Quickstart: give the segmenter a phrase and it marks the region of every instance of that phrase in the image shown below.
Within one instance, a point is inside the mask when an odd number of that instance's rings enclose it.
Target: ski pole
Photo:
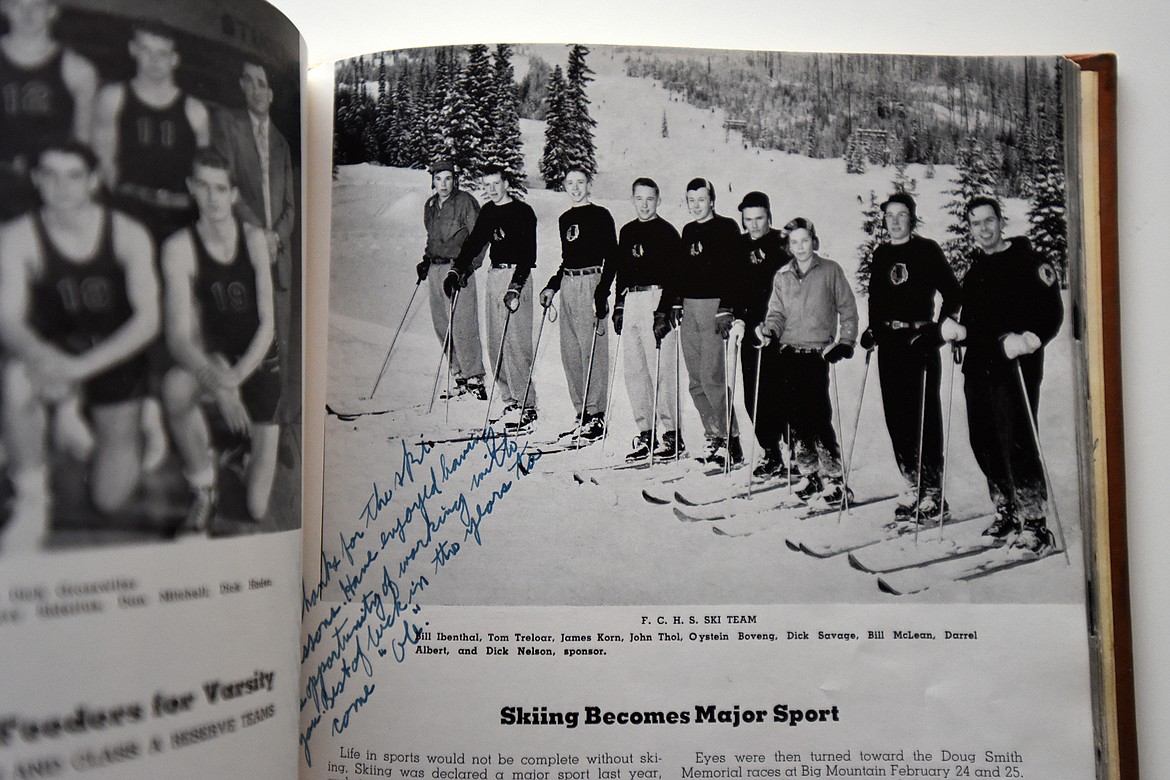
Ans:
[[[604,456],[608,430],[609,411],[612,398],[612,393],[615,381],[621,354],[620,349],[621,333],[617,333],[615,341],[615,353],[606,393],[606,408],[607,412],[603,420],[602,445],[600,450]]]
[[[1071,565],[1065,542],[1065,537],[1057,506],[1047,461],[1039,439],[1038,422],[1034,415],[1020,363],[1017,359],[1015,363],[1017,379],[1028,416],[1030,430],[1041,464],[1048,495],[1048,503],[1052,510],[1058,537],[1058,542],[1067,564]]]
[[[944,510],[946,494],[946,481],[949,462],[949,447],[953,402],[954,378],[956,367],[960,362],[960,353],[958,347],[952,345],[952,359],[950,363],[948,382],[948,398],[946,418],[946,425],[944,433],[944,454],[940,484],[939,538],[942,539],[945,522],[945,514]]]
[[[504,346],[512,312],[505,306],[506,313],[501,335],[499,349],[493,373],[493,378],[488,400],[483,429],[485,433],[489,430],[490,410],[494,395],[495,390],[498,383],[504,355]],[[523,413],[523,407],[521,407],[521,413]]]
[[[653,455],[656,437],[657,413],[661,358],[661,342],[656,342],[656,363],[653,387],[652,415],[650,445],[647,460],[648,465],[652,465],[653,461]]]
[[[674,460],[677,464],[680,458],[681,438],[681,367],[682,363],[681,354],[681,336],[676,332],[674,341],[675,345],[675,402],[674,413],[675,427]]]
[[[792,439],[791,422],[786,419],[786,433],[788,456],[788,464],[786,477],[787,485],[787,490],[790,495],[792,494],[792,469],[795,459],[795,448]]]
[[[595,318],[590,350],[590,354],[582,399],[581,410],[579,416],[577,442],[576,440],[575,449],[579,449],[581,445],[581,430],[583,427],[586,411],[593,367],[599,328],[603,326],[601,318]]]
[[[428,415],[433,411],[433,405],[435,401],[440,377],[442,374],[443,360],[449,356],[448,351],[450,347],[454,315],[455,309],[459,295],[459,291],[457,288],[451,302],[446,333],[443,343],[443,351],[436,372],[435,380],[433,384],[432,393],[428,407]]]
[[[856,450],[856,440],[858,436],[860,419],[873,350],[866,350],[862,384],[859,394],[856,413],[854,419],[853,431],[850,443],[849,452],[845,465],[843,480],[845,489],[843,502],[838,514],[838,522],[840,522],[848,502],[848,488],[852,471],[852,463]]]
[[[415,288],[408,302],[406,309],[393,337],[383,363],[370,394],[368,399],[372,399],[388,366],[393,349],[405,324],[414,300],[423,280],[419,280],[416,284]]]
[[[546,320],[551,322],[555,322],[557,318],[557,311],[551,303],[544,309],[533,350],[533,355],[527,380],[525,389],[520,406],[522,410],[526,405],[527,398],[530,391],[536,361],[543,331]]]
[[[916,499],[914,517],[915,526],[914,543],[917,544],[919,533],[921,529],[921,512],[920,508],[921,502],[922,478],[923,469],[922,465],[925,421],[925,405],[927,378],[927,368],[924,362],[922,376],[920,398],[920,422],[917,452]]]
[[[838,456],[838,461],[842,460],[840,454],[843,447],[844,440],[843,435],[843,428],[841,424],[841,418],[839,388],[836,367],[836,363],[830,363],[831,384],[833,389],[834,399],[834,416],[836,419],[835,427],[836,427],[835,433],[839,441],[838,447],[839,451]],[[842,507],[847,503],[847,494],[843,488],[842,495]],[[842,473],[842,482],[844,488],[844,473]]]
[[[731,469],[731,452],[730,447],[733,428],[735,423],[734,412],[734,394],[737,378],[739,345],[743,336],[742,329],[733,327],[731,337],[732,343],[729,356],[730,366],[730,383],[727,388],[727,443],[728,447],[727,472]]]
[[[762,361],[763,347],[757,347],[756,371],[754,384],[752,404],[752,418],[753,428],[750,446],[750,456],[748,460],[748,476],[747,495],[748,499],[752,499],[752,485],[754,459],[758,434],[758,406],[760,378],[762,367]]]
[[[730,449],[731,423],[731,399],[728,381],[731,376],[730,387],[734,387],[734,379],[731,375],[734,369],[729,367],[730,361],[729,354],[731,345],[731,339],[727,340],[724,345],[723,363],[724,373],[724,411],[726,456],[724,460],[723,469],[724,474],[729,474],[731,457]]]

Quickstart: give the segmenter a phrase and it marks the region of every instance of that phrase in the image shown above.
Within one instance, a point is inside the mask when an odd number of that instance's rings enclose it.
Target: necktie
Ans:
[[[265,228],[271,230],[273,225],[269,172],[270,166],[268,136],[268,121],[253,121],[254,135],[260,163],[262,190],[264,209]]]

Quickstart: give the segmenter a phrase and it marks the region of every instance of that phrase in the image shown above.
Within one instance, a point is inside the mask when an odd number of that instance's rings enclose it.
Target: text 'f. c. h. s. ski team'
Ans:
[[[651,176],[630,177],[633,218],[618,229],[610,211],[590,201],[591,174],[569,165],[563,183],[569,206],[558,219],[562,263],[536,294],[537,224],[536,212],[512,189],[508,171],[490,167],[479,179],[488,201],[482,206],[460,184],[459,169],[443,158],[429,167],[433,192],[423,205],[427,250],[416,268],[418,286],[427,285],[437,345],[448,354],[449,396],[486,403],[484,434],[526,437],[530,450],[546,455],[605,443],[614,372],[620,361],[637,432],[621,466],[677,476],[683,467],[713,479],[745,467],[748,496],[787,485],[791,503],[811,515],[839,515],[855,501],[849,483],[851,463],[840,442],[854,437],[862,399],[839,397],[836,367],[864,355],[866,379],[875,359],[887,430],[902,481],[881,501],[886,538],[949,522],[941,379],[943,359],[961,364],[972,450],[995,507],[976,534],[976,550],[994,552],[1011,566],[1063,551],[1063,540],[1049,528],[1049,489],[1036,422],[1045,348],[1062,324],[1063,307],[1057,273],[1022,237],[1006,237],[1000,202],[988,196],[966,202],[965,219],[976,245],[961,284],[937,243],[917,233],[916,200],[905,192],[893,192],[880,207],[888,238],[873,253],[868,293],[868,328],[860,333],[857,301],[841,266],[820,254],[817,225],[803,216],[778,219],[766,192],[748,192],[736,206],[738,220],[716,212],[716,187],[700,176],[686,184],[685,200],[692,219],[680,231],[657,213],[663,194]],[[557,321],[565,382],[576,423],[559,437],[534,440],[540,398],[557,391],[532,381],[545,321]],[[687,393],[702,423],[702,434],[681,431],[679,361],[686,365]],[[737,371],[752,429],[744,433],[734,411]],[[479,333],[478,296],[486,295],[486,334]],[[534,318],[542,318],[534,345]]]

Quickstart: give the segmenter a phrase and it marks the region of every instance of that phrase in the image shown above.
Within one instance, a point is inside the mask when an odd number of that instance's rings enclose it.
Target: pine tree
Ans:
[[[859,292],[867,295],[870,281],[873,253],[878,246],[885,241],[887,237],[883,214],[875,191],[870,190],[868,206],[863,204],[862,214],[863,218],[862,228],[867,238],[858,247],[859,262],[856,276]]]
[[[484,158],[487,165],[497,166],[504,170],[513,190],[526,193],[522,144],[519,125],[518,97],[511,60],[511,47],[501,43],[496,49],[493,60],[493,95],[490,124],[490,134],[485,140]]]
[[[664,109],[662,116],[661,133],[662,138],[669,138],[669,131],[666,113]]]
[[[596,122],[589,113],[589,100],[585,86],[591,81],[593,72],[585,62],[590,49],[577,43],[571,47],[566,68],[566,90],[563,104],[566,118],[566,155],[571,164],[584,170],[588,175],[593,176],[597,173],[596,154],[593,133]]]
[[[383,165],[396,165],[395,158],[394,140],[396,133],[394,107],[392,96],[387,86],[387,74],[385,56],[380,57],[378,81],[378,96],[375,108],[375,131],[377,151],[376,160]]]
[[[566,86],[562,70],[558,64],[553,70],[549,78],[546,117],[545,142],[542,156],[539,166],[541,175],[545,182],[546,188],[559,191],[563,186],[563,179],[569,160],[566,156],[565,100]]]
[[[440,124],[442,136],[442,154],[454,162],[457,168],[468,178],[479,177],[484,167],[483,151],[485,135],[489,132],[490,104],[492,91],[491,70],[487,47],[481,43],[468,47],[468,61],[467,65],[449,90],[443,105]]]
[[[980,195],[994,196],[996,189],[994,166],[986,155],[980,142],[975,136],[971,136],[959,151],[957,178],[951,180],[955,187],[948,192],[953,196],[946,209],[952,220],[947,230],[953,237],[944,243],[943,248],[949,262],[960,281],[970,265],[970,254],[976,245],[969,229],[966,213],[966,204],[972,198]]]
[[[904,159],[895,162],[895,173],[892,183],[894,192],[899,192],[908,194],[912,196],[917,196],[917,180],[908,176],[908,164]]]
[[[1028,235],[1035,249],[1051,263],[1056,270],[1063,286],[1067,286],[1068,232],[1065,208],[1065,187],[1063,167],[1056,155],[1056,143],[1050,143],[1045,146],[1037,163],[1037,170],[1033,185],[1028,219],[1030,224]]]
[[[851,139],[848,145],[845,155],[846,169],[846,174],[863,174],[866,170],[866,157],[862,145]]]
[[[418,144],[419,136],[414,130],[421,122],[418,116],[408,74],[403,72],[397,81],[394,92],[394,109],[393,132],[390,141],[392,165],[407,168],[425,167],[426,161]]]

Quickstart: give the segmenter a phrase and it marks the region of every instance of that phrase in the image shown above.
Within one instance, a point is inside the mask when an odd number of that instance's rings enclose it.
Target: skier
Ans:
[[[853,355],[858,319],[854,296],[844,272],[838,264],[819,255],[819,240],[812,222],[801,216],[785,224],[784,230],[793,259],[776,273],[765,319],[755,330],[759,344],[765,348],[773,339],[780,342],[779,371],[782,377],[781,402],[789,413],[798,456],[798,464],[807,481],[797,492],[798,497],[807,501],[818,496],[830,505],[839,505],[846,497],[837,438],[832,425],[832,408],[829,393],[829,366]]]
[[[608,327],[599,327],[608,313],[607,299],[597,301],[595,293],[604,264],[614,256],[617,246],[615,224],[608,210],[589,201],[591,176],[580,167],[570,167],[564,178],[564,186],[573,204],[559,219],[562,254],[562,263],[540,294],[540,303],[545,308],[551,305],[557,292],[561,294],[559,322],[561,357],[576,418],[571,435],[587,443],[600,439],[604,429],[605,395],[608,384]]]
[[[1004,238],[1002,208],[994,198],[976,196],[966,206],[967,222],[977,244],[961,288],[961,324],[948,318],[940,328],[944,340],[966,344],[963,372],[971,444],[996,506],[996,516],[983,535],[999,546],[1014,534],[1010,548],[1041,556],[1057,545],[1046,521],[1047,494],[1041,457],[1033,438],[1043,370],[1044,346],[1054,338],[1063,320],[1063,307],[1056,271],[1023,237]]]
[[[443,284],[446,274],[438,269],[433,276],[429,273],[431,268],[441,269],[453,263],[474,226],[481,207],[471,194],[459,188],[457,172],[451,160],[439,159],[432,164],[430,171],[435,192],[424,204],[423,219],[427,237],[423,258],[416,267],[419,282],[427,279],[433,327],[441,345],[447,341],[449,328],[451,370],[456,380],[455,395],[470,393],[480,400],[487,400],[479,325],[477,291],[474,273],[482,264],[484,251],[479,251],[472,260],[466,286],[461,290],[452,319],[451,304],[444,293]]]
[[[714,213],[715,194],[712,182],[698,177],[688,183],[686,193],[688,208],[694,218],[682,231],[682,249],[671,282],[665,292],[658,311],[665,315],[673,307],[682,306],[680,333],[683,355],[689,377],[688,390],[701,418],[707,443],[706,453],[698,459],[721,466],[742,464],[743,458],[735,418],[731,417],[731,431],[728,430],[727,409],[730,391],[725,373],[724,344],[714,325],[725,277],[741,243],[740,231],[734,220]],[[672,320],[664,316],[662,320],[670,325]]]
[[[474,261],[490,243],[490,268],[487,281],[487,316],[490,360],[499,368],[495,381],[505,402],[504,415],[517,415],[504,423],[510,433],[529,433],[537,418],[536,405],[537,392],[535,383],[528,384],[533,358],[532,323],[533,314],[532,287],[529,277],[536,264],[536,216],[531,206],[512,197],[507,173],[499,167],[491,167],[483,174],[482,181],[487,190],[489,202],[482,207],[472,230],[444,279],[443,288],[448,298],[453,298],[456,291],[466,287],[472,274]]]
[[[746,329],[753,330],[762,322],[766,313],[775,275],[791,259],[781,233],[772,227],[770,201],[765,193],[754,191],[746,194],[739,205],[742,223],[747,232],[741,237],[741,249],[725,272],[725,287],[716,319],[716,329],[724,339],[728,339],[735,319],[743,321]],[[773,344],[761,350],[748,339],[743,339],[740,351],[743,374],[744,400],[764,455],[753,473],[758,478],[786,475],[780,444],[786,441],[787,430],[785,410],[777,395],[782,380],[778,371],[779,351]],[[759,398],[769,399],[757,409],[755,405],[757,382]],[[758,357],[760,376],[756,376]]]
[[[947,508],[941,504],[941,479],[943,463],[942,418],[940,399],[941,367],[937,321],[956,316],[959,303],[959,284],[938,243],[914,233],[917,223],[915,199],[905,192],[896,192],[881,205],[889,240],[874,249],[869,286],[869,324],[859,340],[863,350],[878,348],[878,370],[885,419],[898,468],[911,487],[910,497],[896,508],[896,518],[906,520],[938,518]],[[942,296],[941,314],[935,319],[935,293]]]
[[[685,453],[685,445],[679,433],[678,412],[673,392],[659,392],[657,400],[657,427],[654,420],[656,369],[658,378],[676,376],[677,367],[674,348],[666,327],[660,338],[656,332],[656,312],[662,296],[662,287],[680,250],[680,239],[677,230],[657,214],[660,192],[657,182],[641,176],[633,182],[631,192],[636,218],[621,228],[617,252],[606,264],[595,292],[597,311],[605,309],[611,285],[617,284],[612,319],[616,335],[625,334],[625,383],[639,432],[626,459],[631,462],[646,459],[653,452],[657,458],[673,458],[676,452]],[[654,427],[663,432],[657,441],[651,441]]]

